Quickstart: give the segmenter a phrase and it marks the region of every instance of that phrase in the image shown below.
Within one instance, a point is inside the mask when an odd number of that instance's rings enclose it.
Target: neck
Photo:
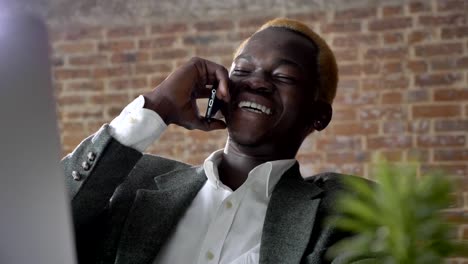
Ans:
[[[234,190],[235,190],[243,184],[247,178],[250,171],[257,166],[263,163],[270,161],[282,159],[290,159],[294,158],[297,151],[287,154],[285,152],[271,151],[262,151],[262,148],[257,146],[255,147],[242,146],[233,142],[229,137],[222,157],[222,159],[218,168],[220,180],[227,186]]]

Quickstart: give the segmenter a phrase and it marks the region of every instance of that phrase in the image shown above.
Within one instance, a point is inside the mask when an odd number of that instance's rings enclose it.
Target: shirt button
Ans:
[[[227,209],[233,208],[232,207],[233,205],[231,201],[227,201],[225,205]]]
[[[210,251],[209,250],[206,254],[206,258],[209,260],[213,260],[214,256],[214,254]]]

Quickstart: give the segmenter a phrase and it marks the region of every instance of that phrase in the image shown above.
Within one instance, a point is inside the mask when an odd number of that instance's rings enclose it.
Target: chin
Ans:
[[[256,133],[248,133],[250,132],[245,130],[241,131],[234,131],[228,128],[228,131],[230,140],[242,146],[254,147],[259,146],[263,144],[267,141],[265,135],[260,135]]]

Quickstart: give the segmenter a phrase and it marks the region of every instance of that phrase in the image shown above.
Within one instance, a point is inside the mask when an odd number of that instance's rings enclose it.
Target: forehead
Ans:
[[[301,34],[288,29],[271,27],[254,34],[244,46],[238,55],[248,55],[255,58],[265,58],[287,60],[291,61],[303,67],[311,67],[315,68],[317,55],[317,49],[314,43],[309,39]]]

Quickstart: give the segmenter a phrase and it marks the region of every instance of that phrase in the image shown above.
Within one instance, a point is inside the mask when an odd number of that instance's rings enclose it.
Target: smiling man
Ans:
[[[332,53],[325,42],[305,25],[293,20],[276,19],[265,24],[238,48],[230,72],[221,65],[199,58],[194,58],[174,71],[158,87],[138,98],[124,109],[119,117],[80,144],[63,162],[72,197],[72,205],[80,263],[220,263],[224,264],[257,263],[328,263],[324,256],[327,248],[345,235],[323,224],[324,220],[333,213],[333,204],[337,192],[342,189],[339,181],[340,175],[329,173],[314,176],[303,180],[295,156],[304,139],[312,132],[324,129],[331,120],[332,112],[331,104],[335,95],[337,83],[337,67]],[[170,123],[190,129],[210,130],[227,128],[228,138],[225,148],[212,153],[201,166],[191,166],[180,162],[142,153],[164,130]],[[226,122],[214,119],[210,122],[200,116],[195,102],[197,98],[207,98],[211,92],[205,86],[218,84],[218,98],[223,101],[221,110]]]

